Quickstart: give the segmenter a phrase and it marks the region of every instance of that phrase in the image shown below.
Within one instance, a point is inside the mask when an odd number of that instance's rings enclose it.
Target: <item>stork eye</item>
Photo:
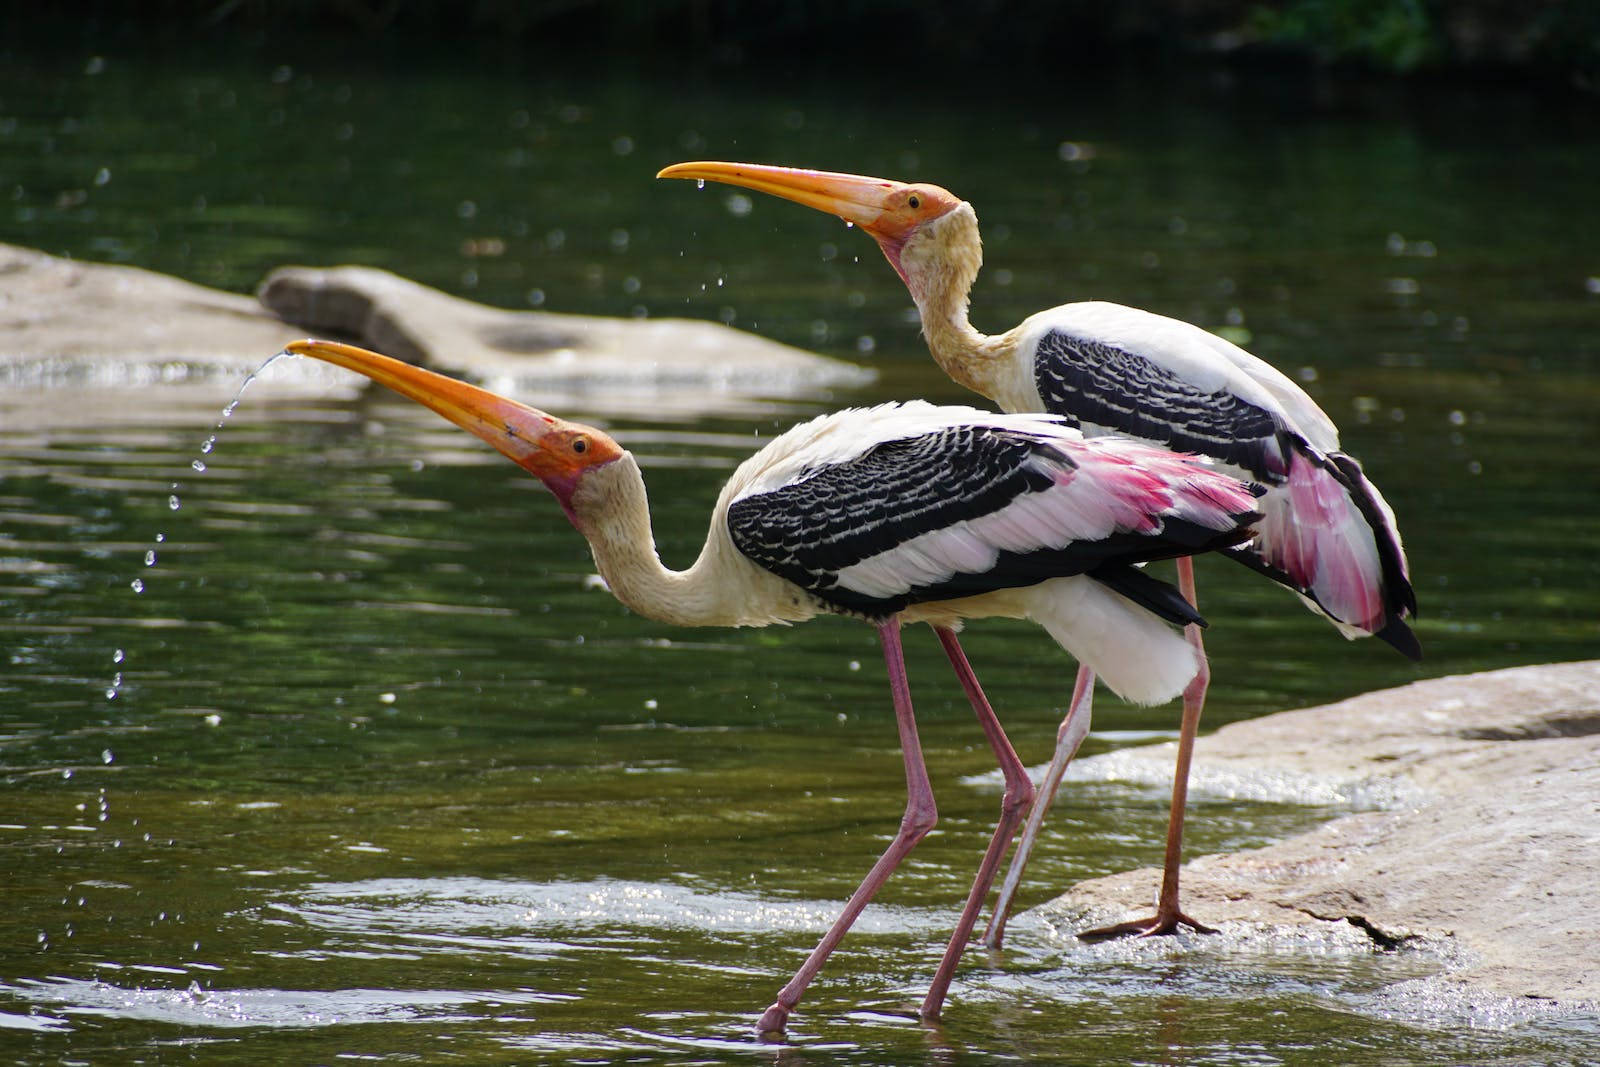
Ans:
[[[588,450],[588,440],[584,437],[577,437],[572,442],[572,449],[575,453],[582,454]]]
[[[915,209],[920,208],[920,199],[918,195],[912,194],[907,201],[910,208]]]

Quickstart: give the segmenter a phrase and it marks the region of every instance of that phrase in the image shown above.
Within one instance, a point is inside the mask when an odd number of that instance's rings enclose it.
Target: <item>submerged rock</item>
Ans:
[[[1487,998],[1531,998],[1575,1005],[1600,1002],[1600,660],[1519,668],[1420,682],[1331,704],[1228,725],[1197,743],[1197,792],[1219,785],[1252,796],[1373,799],[1385,809],[1343,816],[1316,830],[1256,851],[1200,857],[1183,868],[1184,907],[1191,915],[1223,928],[1218,942],[1311,928],[1357,930],[1381,950],[1426,944],[1444,963],[1441,975],[1391,986],[1396,1013],[1408,1017],[1435,1003],[1458,1012]],[[1073,931],[1150,912],[1160,873],[1151,868],[1083,882],[1032,914],[1065,944]],[[1084,760],[1074,777],[1169,781],[1175,745],[1165,744]]]

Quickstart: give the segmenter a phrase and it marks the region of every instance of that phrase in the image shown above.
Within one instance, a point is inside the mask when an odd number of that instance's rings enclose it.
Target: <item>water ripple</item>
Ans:
[[[549,1004],[573,999],[562,995],[522,990],[402,990],[361,988],[334,990],[235,989],[223,991],[205,990],[193,982],[185,989],[129,987],[105,981],[53,977],[0,984],[0,993],[40,1004],[63,1005],[69,1014],[221,1028],[259,1027],[302,1028],[369,1023],[471,1021],[495,1018],[497,1008],[506,1004]],[[34,1029],[60,1029],[68,1025],[64,1020],[28,1018]],[[8,1014],[7,1021],[25,1018]]]
[[[451,938],[471,947],[505,950],[522,933],[556,933],[561,935],[617,929],[752,934],[825,931],[839,912],[840,901],[776,901],[740,891],[703,891],[675,884],[605,879],[573,882],[508,882],[462,877],[430,879],[391,878],[313,886],[295,903],[277,902],[271,907],[315,926],[342,932],[398,935],[413,939]],[[947,929],[951,918],[942,911],[874,904],[856,922],[854,932],[872,934],[924,934]],[[481,938],[468,938],[472,931],[493,932]]]

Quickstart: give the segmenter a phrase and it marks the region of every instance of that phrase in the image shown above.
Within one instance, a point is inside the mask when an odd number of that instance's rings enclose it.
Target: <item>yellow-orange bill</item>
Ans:
[[[743,163],[701,161],[675,164],[659,171],[657,177],[711,181],[737,186],[780,197],[840,217],[871,232],[885,209],[888,195],[907,186],[902,182],[860,175]]]
[[[600,431],[561,419],[476,386],[344,343],[307,339],[286,345],[287,352],[325,361],[356,372],[426,406],[458,426],[480,437],[513,461],[544,480],[570,478],[583,469],[621,454],[620,447]],[[572,445],[580,437],[585,443],[573,449]]]

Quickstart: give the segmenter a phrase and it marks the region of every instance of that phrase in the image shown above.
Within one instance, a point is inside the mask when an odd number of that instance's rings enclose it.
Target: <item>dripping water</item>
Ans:
[[[210,455],[216,446],[219,435],[227,421],[237,408],[246,389],[271,365],[290,353],[279,351],[254,371],[247,375],[230,401],[224,408],[212,431],[200,445],[201,455]],[[124,685],[124,664],[127,659],[126,649],[118,647],[110,658],[114,669],[111,681],[104,691],[105,699],[111,701],[118,699]],[[180,482],[170,482],[167,502],[169,510],[178,511],[181,507]],[[159,560],[157,549],[153,547],[146,550],[143,557],[143,567],[152,569]],[[142,595],[148,587],[144,577],[136,577],[128,583],[134,595]],[[195,473],[204,473],[208,468],[203,459],[196,457],[189,465]],[[163,545],[166,539],[165,531],[157,531],[152,538],[156,546]]]

